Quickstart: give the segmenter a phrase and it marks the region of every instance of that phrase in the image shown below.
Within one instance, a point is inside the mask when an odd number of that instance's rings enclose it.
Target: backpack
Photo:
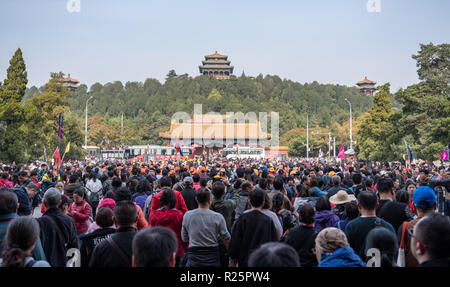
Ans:
[[[155,193],[151,194],[147,197],[147,198],[145,202],[144,209],[144,216],[147,221],[149,221],[149,217],[151,209],[152,199],[152,198],[154,194]]]

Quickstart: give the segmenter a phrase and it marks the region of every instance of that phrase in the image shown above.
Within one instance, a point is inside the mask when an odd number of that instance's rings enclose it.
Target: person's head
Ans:
[[[73,174],[71,175],[70,175],[69,179],[69,183],[72,184],[78,183],[79,179],[79,178],[77,174]]]
[[[274,179],[273,186],[275,190],[282,190],[283,188],[283,181],[281,177],[277,177]]]
[[[315,240],[315,244],[316,256],[318,263],[325,257],[333,253],[338,249],[349,245],[347,238],[344,232],[337,228],[333,227],[329,227],[321,230],[318,234]]]
[[[253,186],[251,182],[247,181],[244,181],[241,186],[242,191],[249,192],[251,192],[253,190]]]
[[[366,239],[366,254],[369,249],[374,248],[379,250],[381,256],[380,267],[391,267],[395,266],[395,262],[397,257],[399,247],[397,238],[393,232],[384,227],[378,227],[373,229],[367,234]]]
[[[359,173],[354,173],[352,177],[352,180],[353,184],[357,185],[361,184],[362,180],[362,175]]]
[[[169,208],[169,209],[173,209],[175,207],[176,203],[176,197],[174,191],[170,189],[164,189],[161,196],[160,201],[160,205],[161,207],[165,206]]]
[[[2,267],[23,267],[25,264],[25,259],[32,254],[31,253],[35,246],[40,234],[39,225],[35,219],[27,216],[23,216],[15,219],[16,220],[11,221],[7,229],[4,242],[5,248],[2,253],[2,258],[3,260]]]
[[[300,267],[300,262],[298,254],[294,248],[287,244],[279,242],[269,242],[262,245],[257,249],[250,254],[248,261],[248,266],[251,267]]]
[[[17,213],[18,208],[19,206],[18,199],[17,195],[13,192],[8,190],[9,189],[3,189],[5,190],[0,190],[0,216],[3,215]]]
[[[377,208],[378,204],[378,200],[377,196],[375,192],[369,191],[361,191],[358,196],[358,207],[362,215],[375,212]]]
[[[194,183],[198,183],[200,180],[200,175],[198,173],[194,173],[196,174],[193,174],[192,178]]]
[[[323,211],[327,210],[330,211],[331,209],[331,205],[327,196],[323,195],[318,198],[316,204],[316,211]]]
[[[29,198],[34,198],[39,191],[39,187],[31,181],[27,184],[26,183],[25,189],[27,193]]]
[[[254,208],[260,208],[264,205],[265,197],[266,192],[263,190],[259,188],[256,189],[249,193],[249,204]],[[281,195],[283,196],[282,193]]]
[[[43,198],[44,206],[47,210],[52,208],[56,208],[58,207],[61,200],[61,196],[62,196],[59,190],[55,188],[49,188],[45,193]]]
[[[309,204],[303,204],[298,208],[299,218],[299,222],[305,224],[313,224],[315,221],[315,211],[313,207]]]
[[[281,193],[276,193],[276,194],[272,196],[272,209],[274,212],[278,212],[282,208],[284,200],[284,195]]]
[[[434,211],[436,208],[437,202],[436,195],[433,189],[427,186],[420,186],[414,191],[413,196],[413,202],[416,208],[418,215],[423,216]]]
[[[338,175],[334,175],[331,179],[333,186],[339,186],[339,185],[341,181],[341,177]]]
[[[223,182],[221,181],[217,181],[212,184],[212,192],[215,198],[220,199],[225,195],[225,192],[226,188]]]
[[[21,171],[20,173],[19,171],[18,178],[18,179],[21,184],[25,183],[28,179],[28,173],[25,171]]]
[[[95,217],[95,221],[99,227],[104,228],[110,227],[114,224],[113,220],[113,216],[114,216],[113,212],[110,208],[106,207],[100,207],[97,212]]]
[[[357,218],[359,215],[359,210],[356,201],[351,201],[344,204],[344,211],[347,218],[351,220]]]
[[[411,240],[411,247],[412,253],[419,263],[419,264],[431,260],[443,258],[450,258],[450,217],[436,213],[424,217],[415,225]]]
[[[172,180],[169,176],[165,176],[159,179],[159,183],[161,188],[171,188],[172,184]]]
[[[407,191],[405,190],[399,190],[395,192],[395,195],[396,201],[408,204],[409,202],[409,195]]]
[[[118,228],[127,227],[132,227],[136,228],[137,220],[138,220],[137,209],[134,203],[130,200],[125,200],[123,201],[117,202],[114,209],[114,215],[113,219],[114,223]]]
[[[393,201],[395,198],[394,183],[392,179],[388,178],[383,178],[385,179],[380,179],[377,184],[377,187],[380,197],[387,197],[392,199]]]
[[[132,200],[132,195],[128,188],[126,187],[122,187],[115,191],[114,197],[114,201],[117,203],[121,201],[128,201]]]
[[[54,187],[60,191],[62,194],[64,191],[64,183],[62,181],[58,181],[55,185]]]
[[[83,187],[79,187],[81,188],[77,188],[73,193],[73,199],[76,204],[79,204],[83,202],[86,196],[85,188]]]
[[[173,267],[175,266],[177,246],[177,240],[174,232],[170,229],[163,227],[149,227],[138,232],[135,236],[132,243],[132,267]]]
[[[121,187],[122,187],[122,182],[121,178],[117,177],[113,177],[111,183],[111,185],[113,189],[117,189]]]
[[[198,190],[195,195],[195,198],[197,202],[200,207],[210,207],[208,206],[212,203],[212,199],[211,192],[208,188],[202,188]]]
[[[411,199],[413,195],[416,188],[416,184],[411,180],[407,180],[406,185],[405,183],[405,188],[408,193],[410,197]]]

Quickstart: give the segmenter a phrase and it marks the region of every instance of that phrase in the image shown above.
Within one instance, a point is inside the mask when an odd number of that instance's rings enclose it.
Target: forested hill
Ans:
[[[279,112],[280,120],[280,138],[288,131],[306,126],[306,114],[309,113],[311,126],[329,127],[334,121],[341,124],[349,119],[349,104],[343,99],[347,98],[352,104],[353,118],[355,119],[372,107],[373,97],[360,95],[357,88],[330,84],[320,84],[316,82],[302,84],[271,75],[252,77],[242,75],[238,77],[234,76],[227,80],[220,80],[207,76],[190,77],[186,74],[177,76],[172,70],[163,84],[155,79],[148,79],[143,82],[128,82],[123,85],[120,81],[104,84],[96,83],[89,88],[83,84],[69,99],[71,113],[80,119],[81,126],[84,126],[84,116],[86,100],[91,96],[94,98],[89,102],[89,112],[90,144],[113,143],[120,142],[117,128],[120,124],[120,115],[124,114],[126,144],[145,143],[163,143],[157,133],[168,129],[171,116],[176,112],[184,111],[192,114],[195,104],[203,104],[203,114],[212,111],[223,113],[230,112]],[[43,88],[30,87],[27,91],[24,100],[42,92]]]

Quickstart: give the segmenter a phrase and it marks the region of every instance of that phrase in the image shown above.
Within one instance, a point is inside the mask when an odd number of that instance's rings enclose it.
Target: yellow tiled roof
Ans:
[[[357,82],[356,85],[365,84],[376,84],[376,82],[366,79],[368,78],[366,77],[365,76],[364,80]]]
[[[205,56],[206,59],[206,57],[211,58],[209,57],[214,58],[227,58],[228,56],[218,54],[218,53],[216,50],[214,54]]]

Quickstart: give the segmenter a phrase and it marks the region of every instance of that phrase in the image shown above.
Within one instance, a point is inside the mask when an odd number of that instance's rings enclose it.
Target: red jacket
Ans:
[[[81,203],[77,204],[74,201],[70,206],[69,204],[68,212],[72,211],[72,210],[77,212],[75,215],[71,216],[73,218],[77,232],[78,233],[82,233],[87,231],[88,227],[87,222],[90,216],[91,212],[91,207],[84,199]]]
[[[181,193],[175,190],[173,190],[176,196],[176,201],[175,208],[183,213],[183,216],[188,210],[185,203],[184,198],[183,198]],[[162,195],[163,191],[162,189],[161,191],[156,194],[152,197],[151,209],[150,213],[160,208],[160,199]]]
[[[149,226],[159,226],[166,227],[172,230],[175,234],[177,238],[177,250],[176,257],[180,257],[184,254],[183,249],[183,243],[181,239],[181,234],[183,217],[183,213],[176,209],[160,208],[150,213]]]

